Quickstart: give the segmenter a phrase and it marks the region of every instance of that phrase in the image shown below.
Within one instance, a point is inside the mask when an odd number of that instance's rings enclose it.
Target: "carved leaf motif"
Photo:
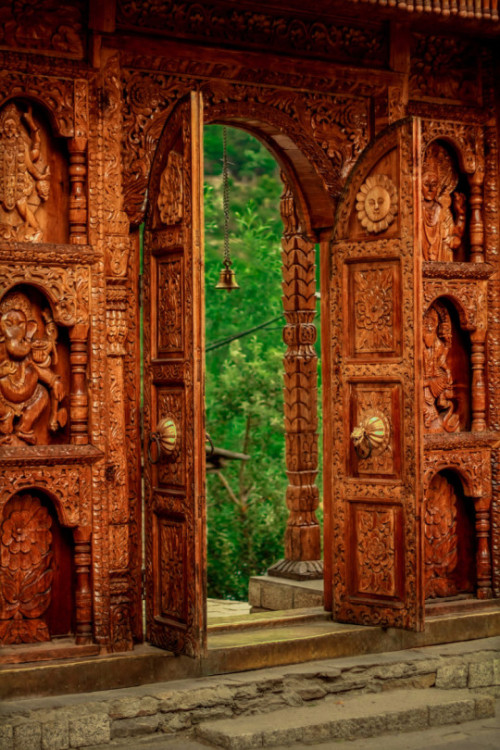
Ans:
[[[354,279],[355,337],[355,352],[369,352],[392,351],[393,347],[393,276],[392,269],[368,269],[354,272]]]
[[[360,593],[394,596],[395,592],[395,558],[394,535],[394,511],[381,511],[364,509],[358,511],[356,515],[358,527],[358,542],[356,552],[358,575],[358,588]]]
[[[179,223],[182,219],[183,215],[183,195],[184,191],[183,178],[183,160],[181,154],[171,149],[168,155],[167,164],[160,178],[160,191],[157,201],[161,221],[165,224],[170,225]]]
[[[0,602],[0,620],[12,621],[0,627],[0,638],[5,643],[29,642],[35,640],[49,640],[50,636],[46,624],[39,619],[50,605],[54,563],[51,549],[52,537],[50,530],[52,521],[46,508],[42,506],[39,499],[28,494],[22,494],[13,497],[5,507],[3,520],[0,528],[1,542],[0,573],[0,587],[4,595]],[[29,625],[23,618],[29,618]]]

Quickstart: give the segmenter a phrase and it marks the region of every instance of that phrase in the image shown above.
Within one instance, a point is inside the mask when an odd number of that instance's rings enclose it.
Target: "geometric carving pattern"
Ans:
[[[1,538],[0,575],[0,643],[9,644],[50,640],[50,635],[46,624],[42,618],[50,604],[54,565],[51,547],[52,537],[50,530],[52,520],[47,510],[36,497],[26,494],[13,496],[5,508],[0,529]]]

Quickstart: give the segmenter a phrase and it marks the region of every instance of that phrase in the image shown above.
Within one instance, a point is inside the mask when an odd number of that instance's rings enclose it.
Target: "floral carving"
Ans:
[[[35,123],[31,109],[22,113],[14,103],[9,103],[0,114],[0,237],[10,240],[15,239],[37,242],[43,240],[43,231],[37,216],[41,204],[48,199],[50,188],[50,171],[46,164],[46,158],[41,152],[39,128]]]
[[[355,513],[357,524],[358,533],[356,552],[356,557],[358,576],[358,593],[363,594],[372,594],[388,596],[395,596],[395,579],[394,510],[373,510],[365,508]]]
[[[385,269],[375,268],[354,271],[353,277],[354,289],[354,345],[356,354],[385,351],[392,351],[394,345],[393,316],[394,295],[393,282],[393,272],[392,268]]]
[[[67,422],[67,410],[59,405],[66,395],[61,378],[54,369],[58,359],[56,344],[58,332],[49,309],[42,312],[45,323],[45,334],[35,339],[38,328],[31,305],[27,297],[19,292],[13,292],[3,299],[0,305],[0,444],[18,445],[38,443],[34,428],[45,410],[49,407],[48,427],[51,432],[57,432]]]
[[[36,50],[42,49],[79,57],[83,57],[84,50],[83,29],[82,23],[84,19],[85,9],[85,3],[81,0],[73,0],[69,2],[62,2],[58,0],[31,0],[26,2],[3,3],[0,9],[0,44],[18,48],[25,48]]]
[[[53,573],[53,557],[51,548],[52,536],[50,531],[52,520],[47,510],[36,497],[26,494],[13,496],[5,508],[3,519],[0,529],[1,538],[0,569],[0,642],[5,643],[19,643],[50,640],[50,635],[46,624],[41,618],[50,604]]]
[[[357,195],[357,202],[356,206],[358,219],[363,227],[370,233],[379,233],[386,230],[394,220],[398,208],[397,203],[398,199],[396,186],[387,175],[376,174],[366,179]]]
[[[161,614],[181,620],[185,619],[185,608],[186,594],[181,582],[185,580],[184,572],[185,564],[185,524],[161,518],[158,520],[160,536],[159,541],[161,572]]]
[[[455,412],[455,406],[453,402],[453,379],[448,363],[448,356],[452,341],[452,332],[451,321],[448,311],[442,303],[436,302],[427,311],[424,316],[424,347],[423,358],[424,380],[424,425],[426,430],[430,432],[456,432],[460,430],[459,417]]]
[[[453,261],[453,253],[460,249],[465,228],[465,197],[462,193],[454,192],[457,186],[458,180],[451,158],[446,149],[438,143],[432,142],[426,151],[423,168],[422,189],[423,241],[422,251],[425,260],[434,261]],[[449,208],[453,202],[455,218]]]
[[[410,93],[412,97],[424,97],[455,100],[472,104],[477,104],[480,97],[480,91],[478,75],[479,51],[477,42],[459,39],[455,37],[441,37],[420,35],[414,34],[413,39],[413,48],[411,58],[412,64],[410,76]]]

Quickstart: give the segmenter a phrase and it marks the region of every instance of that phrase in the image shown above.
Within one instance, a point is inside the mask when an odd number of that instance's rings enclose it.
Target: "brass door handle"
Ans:
[[[161,419],[157,426],[157,430],[151,433],[149,437],[148,448],[148,458],[151,464],[157,464],[161,456],[167,456],[172,455],[178,446],[179,438],[179,431],[176,421],[171,417],[166,417]],[[153,457],[151,448],[154,442],[156,445],[156,458]]]
[[[390,425],[389,421],[385,415],[379,412],[373,412],[364,416],[359,425],[354,428],[350,436],[357,454],[358,458],[362,460],[367,458],[373,453],[378,454],[382,452],[388,444],[390,436]]]

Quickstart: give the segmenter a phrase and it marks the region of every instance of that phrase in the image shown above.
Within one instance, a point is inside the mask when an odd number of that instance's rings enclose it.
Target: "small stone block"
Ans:
[[[110,730],[110,720],[108,716],[102,715],[89,714],[80,719],[73,719],[69,721],[70,746],[74,748],[78,748],[101,743],[108,743],[111,737]]]
[[[495,716],[495,701],[493,696],[484,694],[485,695],[475,696],[475,718],[478,719],[490,718]]]
[[[111,729],[111,738],[130,737],[151,734],[157,731],[159,724],[159,716],[142,716],[126,719],[117,719],[112,722]]]
[[[111,702],[109,710],[109,716],[114,719],[118,719],[133,718],[139,716],[154,715],[158,712],[159,702],[154,698],[148,696],[143,698],[126,698]]]
[[[272,610],[280,610],[291,609],[293,605],[293,591],[291,586],[286,584],[266,583],[262,585],[261,592],[261,607]]]
[[[293,601],[293,609],[313,607],[321,607],[323,604],[323,596],[322,592],[306,591],[298,589],[294,592]]]
[[[494,678],[493,661],[481,661],[479,662],[471,662],[469,666],[468,688],[488,687],[494,684]]]
[[[493,684],[496,685],[500,685],[500,658],[495,658],[493,661],[493,670],[494,680]]]
[[[475,717],[475,703],[472,698],[471,700],[459,700],[433,706],[429,706],[429,726],[436,726],[448,724],[461,723],[473,720]]]
[[[249,730],[248,731],[236,730],[234,733],[226,731],[220,732],[216,729],[211,727],[204,727],[202,724],[197,731],[197,736],[218,747],[228,748],[230,750],[251,750],[257,747],[262,747],[262,732]]]
[[[42,731],[41,725],[37,722],[28,721],[17,725],[14,728],[14,750],[40,750],[41,747]]]
[[[468,672],[468,668],[466,664],[461,663],[459,664],[446,664],[439,667],[437,671],[436,680],[436,688],[449,690],[450,689],[463,688],[467,686]]]
[[[378,715],[380,716],[360,717],[350,719],[346,719],[339,722],[340,726],[340,737],[344,739],[351,739],[373,737],[387,732],[387,719],[385,715]]]
[[[248,600],[249,604],[253,607],[261,607],[261,585],[260,581],[252,578],[249,579]]]
[[[44,721],[42,725],[42,742],[41,744],[42,750],[66,750],[70,747],[69,742],[68,722],[64,720],[51,719],[53,720]]]

